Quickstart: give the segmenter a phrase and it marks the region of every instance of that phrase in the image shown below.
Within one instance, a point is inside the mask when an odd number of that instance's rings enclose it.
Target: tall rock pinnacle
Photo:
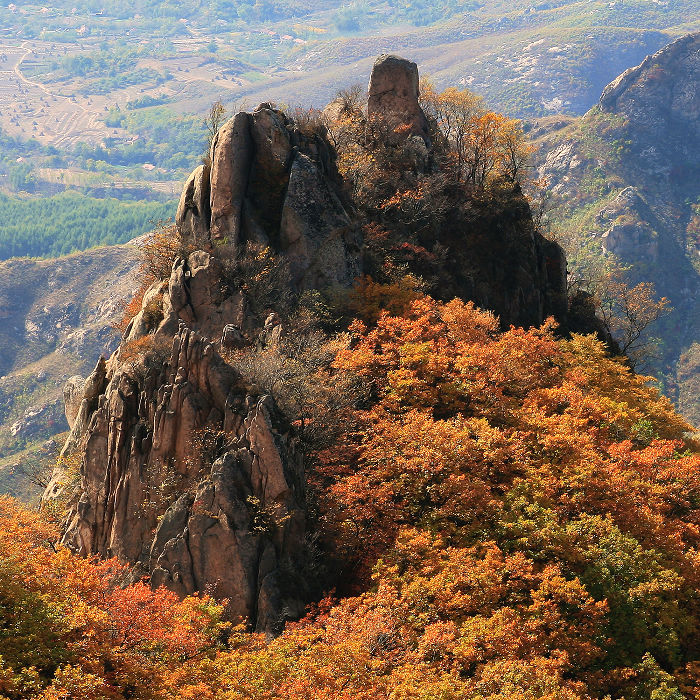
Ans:
[[[428,122],[419,103],[419,72],[415,63],[394,55],[381,55],[375,62],[370,79],[368,91],[368,117],[386,121],[393,128],[402,125],[409,125],[411,135],[421,136],[428,141]]]
[[[363,243],[359,218],[336,165],[336,157],[325,126],[310,119],[296,122],[268,103],[252,111],[238,113],[220,129],[212,144],[209,163],[196,169],[186,183],[176,214],[179,254],[170,264],[170,277],[156,279],[144,293],[140,311],[130,320],[117,351],[85,380],[74,378],[65,393],[72,430],[63,452],[80,455],[80,482],[73,487],[63,540],[82,555],[116,556],[129,565],[133,578],[145,577],[182,595],[210,590],[228,601],[228,616],[261,631],[279,632],[285,620],[301,616],[315,576],[309,542],[303,453],[295,429],[270,396],[237,369],[234,349],[264,348],[283,332],[274,322],[260,333],[261,313],[277,316],[251,302],[254,297],[235,268],[260,247],[269,248],[292,272],[279,293],[352,285],[362,273]],[[518,188],[506,209],[476,211],[439,231],[435,241],[453,254],[442,270],[456,294],[498,312],[504,322],[528,326],[541,323],[550,312],[562,319],[566,316],[565,261],[560,248],[535,232],[529,207]],[[363,125],[373,118],[388,126],[389,149],[431,152],[427,120],[419,103],[417,65],[395,56],[381,56],[375,64],[370,83],[368,114],[357,116]],[[57,498],[70,481],[57,472],[44,497]],[[408,177],[431,177],[427,168]]]
[[[303,289],[327,286],[349,286],[360,273],[361,238],[354,224],[349,204],[343,198],[334,153],[324,136],[324,128],[301,130],[279,110],[265,103],[251,113],[241,112],[226,123],[215,137],[211,150],[211,167],[203,165],[196,169],[187,181],[178,206],[176,223],[183,236],[197,247],[231,256],[248,241],[264,245],[288,258],[296,286]]]

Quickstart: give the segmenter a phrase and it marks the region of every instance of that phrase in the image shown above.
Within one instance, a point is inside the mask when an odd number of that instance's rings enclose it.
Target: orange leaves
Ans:
[[[158,690],[165,686],[164,678],[172,663],[180,663],[213,648],[223,627],[220,621],[222,607],[205,598],[191,598],[181,601],[173,594],[164,590],[153,591],[142,582],[125,585],[125,568],[114,561],[98,563],[75,556],[63,548],[53,546],[57,533],[37,515],[29,512],[7,497],[0,499],[0,606],[0,652],[9,674],[5,684],[17,686],[30,672],[36,674],[35,689],[43,698],[121,698],[125,688],[154,686],[154,692],[140,697],[167,697]],[[22,693],[15,697],[31,697]]]
[[[435,409],[440,415],[451,414],[466,409],[469,397],[460,389],[454,369],[455,347],[464,331],[456,323],[459,313],[442,318],[436,302],[426,297],[412,303],[406,316],[389,316],[385,313],[378,321],[376,328],[366,332],[362,325],[353,325],[350,330],[357,335],[358,341],[351,349],[340,350],[336,362],[338,367],[352,370],[370,378],[381,392],[389,409],[395,412],[412,408]],[[495,322],[490,314],[473,311],[475,326],[472,332],[490,330]],[[474,305],[465,305],[472,310]]]
[[[497,321],[490,313],[477,310],[473,304],[455,300],[444,305],[425,297],[413,302],[405,316],[381,316],[375,328],[368,331],[361,325],[351,326],[358,339],[352,348],[340,352],[336,361],[338,366],[353,370],[373,380],[381,392],[385,407],[394,412],[415,408],[432,411],[438,417],[468,413],[506,420],[508,410],[513,404],[517,406],[528,390],[551,382],[560,373],[553,359],[559,348],[552,334],[553,323],[546,324],[540,329],[515,329],[503,334],[497,334]]]
[[[607,356],[601,344],[591,337],[556,340],[552,325],[500,332],[493,317],[457,300],[444,305],[425,298],[415,300],[402,315],[382,314],[372,328],[358,322],[351,329],[354,341],[337,356],[336,363],[364,375],[374,386],[378,404],[365,415],[360,457],[351,468],[337,471],[325,510],[342,553],[356,557],[363,572],[376,560],[374,576],[378,586],[390,585],[410,611],[407,660],[391,679],[421,677],[429,685],[426,666],[449,686],[456,671],[464,681],[461,692],[488,692],[497,697],[523,697],[529,691],[567,698],[585,697],[587,688],[626,693],[636,677],[633,668],[647,650],[670,666],[695,647],[696,610],[684,601],[697,588],[700,569],[698,506],[698,454],[682,453],[693,445],[682,440],[687,425],[664,399],[623,364]]]
[[[395,282],[386,284],[375,283],[370,277],[366,276],[357,281],[349,297],[349,311],[356,317],[367,323],[376,323],[384,310],[392,315],[402,315],[407,312],[412,302],[420,298],[419,285],[419,280],[410,274]]]
[[[54,531],[5,498],[0,508],[0,599],[18,602],[0,609],[7,629],[20,630],[24,644],[2,638],[1,690],[17,686],[20,668],[39,691],[19,697],[151,698],[168,697],[237,700],[513,700],[517,699],[584,700],[594,697],[679,697],[676,682],[688,696],[697,690],[700,617],[700,454],[683,435],[688,426],[644,379],[610,357],[593,337],[555,338],[553,324],[501,332],[494,317],[458,300],[445,304],[421,296],[409,281],[380,286],[367,279],[354,292],[360,319],[351,326],[350,338],[334,347],[336,368],[360,375],[373,388],[371,404],[348,420],[344,435],[321,453],[313,484],[325,537],[345,567],[337,588],[361,593],[320,603],[316,611],[271,642],[235,629],[224,648],[214,648],[221,631],[220,607],[204,597],[182,601],[140,583],[119,587],[121,568],[112,561],[97,565],[46,546]]]
[[[435,126],[437,139],[445,150],[457,177],[481,188],[494,179],[501,178],[511,182],[517,181],[521,178],[532,150],[525,142],[521,122],[484,109],[482,99],[469,91],[450,87],[438,94],[430,83],[426,82],[422,85],[421,100],[425,111]]]
[[[510,477],[513,452],[503,437],[482,420],[458,418],[438,422],[417,410],[397,419],[377,411],[367,416],[368,433],[360,470],[340,481],[331,488],[331,498],[335,500],[334,518],[340,522],[350,543],[355,536],[355,529],[367,533],[359,544],[366,547],[373,540],[379,547],[398,526],[412,524],[429,526],[433,521],[452,534],[458,526],[463,537],[471,535],[475,523],[485,524],[493,512],[494,497],[493,488]]]

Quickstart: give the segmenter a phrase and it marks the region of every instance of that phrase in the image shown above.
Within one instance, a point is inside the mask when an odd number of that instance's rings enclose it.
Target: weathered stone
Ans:
[[[230,350],[243,348],[246,344],[246,340],[239,327],[233,324],[227,324],[224,328],[222,333],[221,342],[222,347]]]
[[[351,220],[338,197],[328,185],[310,158],[298,153],[292,166],[282,212],[280,231],[280,248],[289,260],[295,284],[305,288],[320,288],[333,285],[349,286],[360,273],[359,259],[361,240]]]
[[[641,64],[624,72],[606,87],[599,101],[600,109],[609,112],[623,113],[634,122],[635,128],[648,130],[665,140],[674,136],[678,139],[690,139],[694,143],[700,136],[700,91],[698,87],[698,76],[700,72],[700,32],[681,37],[645,59]],[[682,124],[684,128],[682,133],[673,134],[674,128]]]
[[[196,246],[200,247],[207,244],[211,217],[210,194],[210,167],[206,165],[200,165],[193,172],[187,180],[179,201],[175,221],[184,239]]]
[[[181,197],[177,220],[178,226],[184,238],[207,242],[202,247],[222,258],[238,256],[246,242],[252,242],[271,247],[274,252],[287,254],[291,262],[297,287],[305,289],[321,286],[350,286],[360,271],[361,238],[340,192],[340,178],[335,164],[333,151],[320,130],[318,135],[301,134],[284,114],[269,104],[262,104],[251,113],[240,113],[224,125],[213,141],[211,154],[210,225],[206,216],[194,216],[203,206],[198,204],[197,193],[205,190],[206,172],[200,167],[190,177]],[[189,322],[195,320],[187,311],[189,300],[182,296],[187,271],[184,267],[171,277],[171,295],[175,312]]]
[[[384,120],[391,129],[401,125],[406,125],[410,127],[409,133],[427,140],[429,136],[427,119],[419,103],[419,77],[417,64],[393,55],[382,55],[375,62],[370,79],[368,91],[368,117]]]
[[[596,224],[607,227],[601,238],[602,247],[605,251],[613,254],[622,260],[631,261],[643,261],[648,264],[658,262],[659,250],[659,236],[653,228],[654,215],[637,189],[633,187],[627,187],[619,193],[611,203],[599,211],[596,217]]]
[[[169,361],[163,366],[149,364],[147,358],[139,370],[130,364],[116,367],[99,399],[86,416],[89,423],[82,466],[82,492],[71,515],[64,542],[85,555],[116,556],[133,565],[133,577],[150,573],[154,585],[164,585],[182,595],[210,589],[229,600],[229,618],[250,620],[252,626],[265,631],[277,631],[284,618],[284,609],[299,609],[305,591],[285,591],[279,572],[301,558],[305,527],[303,468],[290,430],[270,398],[254,394],[236,371],[224,363],[206,339],[181,324],[173,340]],[[261,567],[266,571],[264,587],[260,575]],[[263,600],[265,615],[258,614]],[[81,406],[91,407],[86,397]]]
[[[180,321],[184,321],[192,328],[212,338],[220,338],[226,325],[232,322],[242,328],[246,325],[244,296],[239,292],[227,290],[223,280],[223,267],[221,259],[212,253],[204,251],[194,251],[186,259],[180,258],[175,261],[162,301],[162,320],[155,334],[161,337],[171,337],[177,331]]]
[[[247,192],[249,173],[254,154],[254,146],[251,135],[251,115],[241,112],[226,123],[214,138],[211,151],[211,189],[210,193],[211,211],[210,237],[213,242],[234,247],[241,242],[241,226],[243,202]]]
[[[63,393],[65,408],[65,414],[69,427],[72,428],[74,424],[82,401],[86,379],[78,374],[69,378],[64,386]]]

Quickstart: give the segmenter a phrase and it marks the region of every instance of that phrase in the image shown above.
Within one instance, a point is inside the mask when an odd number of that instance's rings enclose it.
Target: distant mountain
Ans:
[[[90,373],[101,353],[110,353],[119,338],[109,326],[121,316],[121,300],[130,297],[135,287],[133,274],[137,265],[132,247],[125,245],[94,249],[54,260],[13,259],[0,264],[0,491],[26,496],[31,489],[26,479],[15,471],[16,464],[29,462],[36,453],[40,461],[52,452],[51,439],[67,429],[63,404],[63,386],[70,375]]]
[[[597,105],[578,120],[542,121],[532,129],[539,146],[539,176],[546,178],[554,195],[552,214],[558,236],[567,243],[571,265],[575,268],[602,256],[614,256],[629,269],[634,281],[653,280],[659,293],[669,297],[675,310],[660,326],[662,356],[654,368],[667,391],[696,424],[700,423],[700,404],[696,390],[700,350],[700,33],[680,38],[619,76],[605,88]]]

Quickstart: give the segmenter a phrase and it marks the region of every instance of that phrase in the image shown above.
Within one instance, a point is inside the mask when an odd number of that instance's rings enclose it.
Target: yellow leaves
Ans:
[[[383,284],[374,282],[370,276],[361,277],[355,284],[350,294],[348,302],[348,309],[355,317],[365,322],[373,324],[377,322],[383,311],[395,316],[405,314],[409,310],[411,303],[421,297],[420,288],[420,282],[414,275],[405,275],[399,281]],[[355,325],[351,327],[351,331],[358,334],[363,332],[359,326]]]
[[[67,700],[78,697],[82,700],[105,700],[117,697],[103,678],[85,671],[79,667],[68,665],[58,668],[50,685],[40,696],[41,700]]]
[[[429,81],[424,81],[421,87],[421,105],[436,129],[435,139],[445,152],[458,178],[482,188],[493,180],[504,179],[512,183],[520,180],[533,148],[525,143],[521,122],[498,113],[488,111],[484,108],[482,98],[469,91],[450,87],[439,93]]]
[[[603,346],[592,336],[573,335],[570,341],[560,341],[562,350],[559,362],[570,379],[585,393],[594,391],[597,399],[604,401],[617,412],[614,421],[622,434],[629,434],[631,427],[643,417],[651,421],[658,436],[667,439],[682,439],[684,434],[692,430],[688,423],[677,413],[669,400],[647,384],[651,378],[635,374],[623,363],[607,355]]]

